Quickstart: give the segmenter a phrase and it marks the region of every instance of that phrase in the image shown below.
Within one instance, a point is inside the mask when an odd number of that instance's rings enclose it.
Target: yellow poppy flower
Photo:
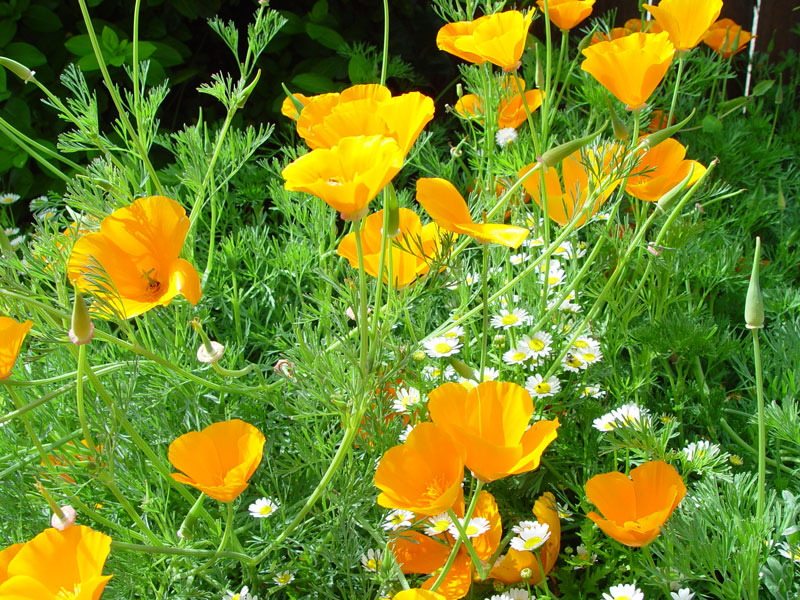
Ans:
[[[337,145],[329,149],[324,148],[316,149],[292,162],[282,172],[287,190],[306,192],[316,196],[341,213],[345,220],[356,220],[365,215],[370,202],[402,168],[404,153],[395,140],[384,136],[373,135],[342,138]]]
[[[601,42],[582,50],[586,58],[581,65],[581,69],[588,72],[631,110],[641,109],[663,79],[672,61],[674,48],[666,31],[659,34],[636,33],[608,42]]]
[[[487,61],[509,71],[517,68],[524,50],[528,32],[534,12],[533,8],[525,15],[518,11],[506,11],[483,16],[473,21],[450,23],[439,30],[436,41],[439,49],[476,64],[481,64]]]
[[[669,138],[640,155],[638,164],[629,178],[625,189],[629,193],[640,200],[656,202],[665,194],[685,179],[693,167],[692,177],[686,186],[690,187],[702,176],[706,169],[702,164],[693,160],[685,160],[686,148],[675,139]]]
[[[530,232],[525,228],[502,224],[475,224],[470,215],[466,202],[452,183],[440,178],[422,178],[417,181],[417,200],[436,223],[445,230],[460,234],[468,235],[482,243],[491,242],[514,248],[518,247]]]
[[[393,286],[404,287],[410,284],[419,276],[426,274],[429,270],[431,262],[438,256],[441,245],[441,236],[435,223],[428,224],[423,227],[417,214],[407,208],[399,208],[399,235],[389,242],[393,245],[391,256],[392,264]],[[362,244],[364,267],[366,272],[373,277],[378,277],[384,213],[382,210],[368,216],[360,233]],[[347,258],[353,268],[359,268],[355,231],[342,238],[336,253]],[[388,275],[384,273],[384,283]],[[384,257],[388,259],[388,251]]]
[[[649,5],[644,5],[659,25],[669,34],[669,38],[676,50],[690,50],[700,43],[711,25],[719,16],[723,4],[723,0],[661,0],[657,6]]]
[[[544,174],[548,216],[561,226],[565,226],[577,215],[576,227],[583,225],[591,216],[595,215],[619,184],[621,179],[614,172],[621,160],[624,149],[616,144],[583,151],[576,151],[562,161],[562,174],[561,179],[555,167],[550,167]],[[535,174],[523,180],[523,185],[537,204],[543,207],[540,175]],[[586,214],[584,207],[591,193],[594,197],[594,204]],[[518,176],[522,177],[536,165],[530,164],[520,170]]]
[[[282,103],[281,108],[281,113],[285,116],[295,121],[298,120],[300,114],[291,96],[287,96]],[[292,96],[304,106],[308,104],[311,98],[300,93],[294,93]]]
[[[132,205],[118,209],[102,220],[99,232],[85,234],[74,243],[68,265],[68,277],[80,289],[91,294],[97,299],[93,306],[103,317],[117,316],[127,319],[141,314],[159,305],[168,305],[176,295],[181,294],[192,304],[197,304],[201,296],[200,279],[194,267],[187,261],[179,257],[190,223],[183,208],[174,200],[161,196],[153,196],[136,200]]]
[[[103,566],[110,550],[111,538],[86,526],[74,525],[62,531],[52,528],[47,529],[23,545],[12,546],[0,553],[0,598],[11,600],[59,600],[64,599],[87,600],[98,600],[111,575],[102,575]]]
[[[712,24],[703,38],[703,42],[724,58],[728,58],[733,55],[744,49],[753,37],[751,33],[744,30],[731,19],[723,18]]]
[[[561,30],[570,30],[576,26],[591,14],[595,0],[548,0],[548,8],[550,20]],[[545,10],[544,0],[536,0],[541,11]]]
[[[15,363],[24,340],[28,332],[33,327],[33,322],[29,320],[21,323],[9,317],[0,317],[0,380],[4,379],[8,377]]]
[[[248,486],[248,482],[261,461],[265,437],[257,428],[241,420],[236,419],[228,421],[215,423],[198,432],[193,431],[180,436],[170,444],[168,458],[174,467],[183,472],[170,474],[175,480],[195,487],[213,498],[222,502],[230,502],[239,496]]]
[[[406,155],[427,123],[432,120],[434,113],[434,104],[431,98],[418,92],[412,92],[393,97],[387,87],[376,84],[355,85],[339,93],[324,94],[309,99],[297,121],[297,132],[312,149],[331,148],[337,145],[341,139],[346,137],[378,135],[394,139]]]

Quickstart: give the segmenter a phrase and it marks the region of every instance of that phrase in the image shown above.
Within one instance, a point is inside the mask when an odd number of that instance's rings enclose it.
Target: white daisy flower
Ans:
[[[622,585],[611,586],[609,592],[610,593],[603,593],[603,600],[644,600],[644,594],[633,584],[620,584]]]
[[[9,240],[9,242],[12,248],[14,248],[18,246],[24,242],[27,236],[23,235],[19,235],[19,236],[13,238]]]
[[[519,364],[531,357],[530,351],[518,344],[516,348],[507,351],[503,354],[502,358],[505,363],[510,365]]]
[[[426,350],[427,355],[433,358],[450,356],[458,353],[463,344],[456,339],[440,336],[425,341],[423,344]]]
[[[489,367],[485,367],[483,375],[482,382],[491,381],[497,380],[500,374],[499,370],[495,368]]]
[[[517,139],[518,135],[516,130],[512,127],[509,127],[498,130],[495,137],[496,142],[500,148],[506,148],[510,144],[514,143]]]
[[[558,515],[560,520],[569,522],[573,521],[572,513],[570,513],[567,509],[560,505],[557,505],[557,509]]]
[[[509,301],[508,297],[504,295],[499,300],[500,303],[504,308],[508,306],[509,302]],[[515,293],[512,297],[512,303],[516,304],[520,301],[520,296],[516,294]]]
[[[274,500],[263,497],[263,498],[258,499],[253,503],[249,505],[248,509],[251,516],[255,518],[265,518],[269,517],[280,508],[280,503],[276,500]]]
[[[515,537],[510,542],[511,547],[519,551],[535,551],[545,543],[551,534],[550,530],[548,525],[537,522],[533,522],[534,524],[524,529]]]
[[[544,246],[544,238],[540,236],[535,238],[528,238],[522,242],[522,246],[530,248],[540,248]],[[532,229],[532,223],[528,223],[527,226]]]
[[[8,193],[2,193],[0,196],[0,204],[9,205],[14,203],[20,199],[20,197],[18,194]]]
[[[673,600],[692,600],[695,595],[689,588],[683,588],[675,592],[669,592]]]
[[[560,256],[566,258],[573,258],[573,247],[571,243],[572,242],[564,241],[557,248],[553,250],[552,255],[556,256]]]
[[[501,309],[500,314],[492,317],[490,323],[494,327],[500,329],[508,329],[513,327],[517,327],[525,325],[529,317],[526,310],[519,308],[515,308],[510,311],[506,309]]]
[[[591,348],[599,348],[600,345],[598,341],[594,339],[589,336],[584,335],[579,337],[573,342],[572,346],[579,350],[585,350]]]
[[[239,593],[235,593],[228,590],[222,600],[255,600],[255,597],[250,596],[248,587],[244,586]]]
[[[481,274],[474,272],[466,274],[463,281],[466,285],[471,286],[477,283],[481,282]]]
[[[701,440],[701,441],[689,443],[683,451],[687,461],[691,461],[697,458],[711,458],[720,452],[720,447],[706,440]]]
[[[361,559],[362,564],[365,570],[369,572],[377,572],[381,567],[383,555],[382,551],[370,549],[364,554],[362,554]]]
[[[582,397],[586,397],[601,398],[605,396],[605,391],[598,386],[588,385],[582,389],[581,394]]]
[[[424,530],[427,535],[434,536],[444,533],[452,526],[452,521],[449,515],[445,512],[428,518],[427,521],[428,525],[425,526]]]
[[[575,303],[565,300],[559,306],[559,310],[567,313],[576,314],[582,312],[583,308],[580,304]]]
[[[608,413],[604,415],[593,420],[593,427],[598,430],[604,432],[614,430],[617,426],[616,420],[614,417],[613,413]]]
[[[544,397],[553,396],[561,390],[560,382],[557,377],[552,376],[545,380],[541,374],[535,374],[527,378],[525,388],[530,394],[533,397]]]
[[[637,426],[641,424],[645,418],[646,420],[647,410],[640,407],[634,403],[630,403],[610,412],[619,426]]]
[[[463,528],[465,533],[468,538],[474,538],[488,531],[490,527],[490,522],[485,518],[481,517],[471,518],[466,526],[463,519],[459,519],[459,523]],[[458,539],[459,535],[458,529],[454,523],[451,523],[448,531],[454,538]]]
[[[454,338],[458,339],[464,337],[465,333],[463,326],[455,326],[444,333],[442,337],[450,338]]]
[[[285,586],[294,581],[294,575],[288,571],[284,571],[286,572],[279,573],[272,579],[277,585],[281,587]]]
[[[544,331],[538,331],[531,335],[523,335],[521,339],[518,343],[518,347],[525,347],[530,353],[531,357],[536,358],[547,357],[551,352],[552,336]]]
[[[564,282],[565,278],[565,273],[563,269],[557,268],[551,268],[548,273],[546,277],[542,276],[541,278],[543,283],[546,283],[547,286],[552,287],[557,286]]]
[[[524,520],[519,522],[511,528],[512,532],[518,535],[520,535],[525,529],[529,529],[537,525],[539,521]]]
[[[4,232],[6,236],[12,236],[18,234],[20,230],[19,229],[18,227],[8,227],[4,229]]]
[[[561,270],[561,265],[559,261],[552,258],[548,261],[544,261],[536,266],[536,270],[539,274],[540,279],[544,278],[544,274],[554,270]]]
[[[411,409],[423,403],[423,400],[420,391],[415,388],[411,387],[409,388],[399,388],[396,392],[396,397],[391,408],[397,413],[407,413]]]
[[[478,382],[472,379],[467,378],[463,377],[458,377],[457,383],[461,384],[466,390],[471,390],[477,387]]]
[[[416,425],[408,424],[399,435],[399,440],[401,443],[405,443],[409,435],[413,430],[415,426]]]
[[[414,513],[403,509],[397,509],[390,512],[382,526],[384,530],[393,531],[406,527],[410,527],[414,519]]]
[[[575,570],[583,568],[587,566],[596,562],[597,558],[596,554],[589,555],[585,547],[579,544],[576,549],[576,560],[583,564],[573,566]]]
[[[503,595],[509,600],[531,600],[532,596],[524,589],[518,588],[513,588],[505,591]]]
[[[602,353],[598,347],[590,347],[576,352],[575,354],[582,363],[580,368],[587,369],[592,364],[599,362],[603,357]]]
[[[515,265],[519,265],[528,260],[532,258],[530,255],[522,254],[514,254],[509,257],[510,264]]]
[[[791,547],[788,543],[784,542],[778,545],[778,550],[779,554],[783,556],[792,560],[797,563],[800,563],[800,546]]]
[[[442,375],[444,379],[449,381],[453,380],[457,378],[457,374],[455,370],[452,365],[448,365],[444,370],[443,375]]]
[[[565,371],[576,372],[580,372],[580,370],[586,368],[584,362],[580,358],[578,353],[568,353],[564,358],[562,364]]]

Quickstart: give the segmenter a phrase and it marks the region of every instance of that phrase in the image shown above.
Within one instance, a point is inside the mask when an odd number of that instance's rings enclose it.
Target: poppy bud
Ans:
[[[390,238],[396,237],[400,232],[399,223],[400,225],[399,203],[393,186],[390,182],[386,188],[386,202],[387,218],[386,235]]]
[[[35,71],[32,70],[18,62],[5,57],[0,57],[0,65],[6,68],[16,75],[26,83],[34,77]]]
[[[525,580],[530,579],[533,575],[533,571],[529,568],[523,568],[520,572],[520,577]]]
[[[614,110],[609,98],[606,95],[606,100],[609,110],[614,134],[616,138],[622,141],[626,141],[630,138],[630,133],[628,128],[619,118]]]
[[[586,145],[600,135],[608,125],[607,121],[598,131],[588,135],[565,143],[555,147],[548,151],[538,158],[538,162],[545,168],[549,168],[556,165],[565,158]]]
[[[75,287],[75,293],[71,323],[71,327],[68,333],[69,338],[72,343],[78,345],[86,344],[93,338],[94,332],[94,326],[91,320],[88,309],[79,290]]]
[[[286,95],[290,98],[293,105],[298,115],[301,113],[304,108],[304,104],[291,93],[285,85],[285,84],[281,83],[281,87],[282,87]]]
[[[70,505],[66,505],[60,508],[62,516],[54,513],[51,518],[51,526],[60,531],[64,531],[75,523],[77,515],[76,510]]]
[[[252,82],[238,94],[237,108],[243,108],[247,100],[260,79],[261,70],[259,69],[256,74]]]
[[[694,165],[691,165],[688,175],[683,180],[670,190],[665,193],[657,202],[657,208],[660,210],[665,212],[682,193],[690,180],[691,180],[694,169]]]
[[[783,96],[782,85],[779,85],[776,92],[775,99],[775,104],[778,105],[782,104],[783,100]]]
[[[778,208],[782,211],[786,209],[786,201],[785,196],[782,189],[782,183],[779,179],[778,184],[778,195],[777,200]]]
[[[463,87],[462,83],[458,83],[456,86],[456,93],[458,98],[461,98],[463,95]]]
[[[662,129],[643,138],[643,141],[647,149],[651,149],[656,146],[682,129],[693,117],[697,109],[693,109],[689,116],[681,122],[666,128]]]
[[[759,280],[760,250],[761,246],[760,237],[756,237],[756,245],[752,270],[746,298],[745,309],[745,316],[746,328],[751,329],[759,329],[763,327],[765,316],[763,302],[763,297],[761,292]]]
[[[595,35],[596,27],[585,36],[581,40],[578,45],[578,52],[580,53],[585,49],[589,47]]]
[[[225,350],[225,346],[215,341],[209,340],[208,343],[201,344],[198,349],[196,355],[198,361],[205,363],[217,363],[222,357]]]
[[[472,368],[464,362],[459,359],[450,356],[449,361],[451,365],[458,374],[467,379],[475,379],[475,374]]]

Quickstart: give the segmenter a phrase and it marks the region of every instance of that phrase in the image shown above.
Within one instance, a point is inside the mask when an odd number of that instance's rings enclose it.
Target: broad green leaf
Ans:
[[[77,35],[70,38],[65,42],[65,47],[73,54],[80,56],[84,56],[93,53],[90,37],[86,34],[80,34],[82,35]]]
[[[49,9],[41,5],[32,5],[25,12],[22,20],[26,27],[38,32],[52,32],[59,31],[63,26],[62,22],[58,15]]]
[[[306,23],[306,31],[310,38],[316,41],[326,47],[334,50],[338,50],[346,45],[344,38],[339,33],[332,29],[324,26],[313,23]]]
[[[752,91],[752,96],[760,96],[766,93],[770,89],[772,88],[775,82],[774,80],[764,80],[755,85]]]
[[[324,76],[314,73],[302,73],[292,78],[291,82],[293,88],[297,88],[306,92],[317,94],[335,91],[337,87],[332,80]]]
[[[24,42],[15,42],[8,45],[4,50],[5,55],[29,68],[33,68],[45,64],[47,61],[45,55],[34,46]]]

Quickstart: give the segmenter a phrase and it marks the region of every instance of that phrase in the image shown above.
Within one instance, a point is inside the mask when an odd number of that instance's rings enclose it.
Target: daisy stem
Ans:
[[[368,371],[368,331],[367,308],[367,289],[361,233],[363,219],[360,219],[354,223],[353,227],[355,234],[359,271],[358,269],[359,289],[358,297],[359,303],[359,310],[358,327],[360,335],[360,364],[363,378],[365,382]]]
[[[680,83],[685,62],[685,56],[681,51],[678,61],[678,66],[670,109],[667,120],[667,126],[671,125],[675,107]]]
[[[387,76],[388,64],[388,54],[389,32],[389,13],[388,0],[383,0],[384,18],[384,32],[383,41],[382,60],[380,82],[381,85],[385,85]]]
[[[488,243],[484,243],[482,248],[483,252],[482,273],[482,307],[483,317],[481,347],[481,354],[479,376],[478,380],[483,381],[484,372],[486,364],[489,331],[488,288]]]
[[[758,430],[758,485],[757,508],[756,516],[758,520],[762,519],[765,511],[766,445],[766,435],[765,412],[763,386],[763,378],[759,332],[758,328],[752,329],[756,383]]]
[[[391,241],[388,236],[389,218],[389,194],[395,192],[387,190],[393,184],[389,182],[383,192],[383,220],[381,232],[381,244],[379,253],[378,270],[378,283],[376,287],[373,316],[373,335],[371,347],[373,351],[377,351],[378,347],[379,324],[383,284],[384,271],[387,270],[387,285],[391,287],[391,275],[386,267],[386,263],[387,245],[391,247]],[[371,361],[375,357],[369,357]]]
[[[548,130],[548,116],[550,104],[549,99],[552,89],[552,42],[551,25],[549,13],[549,5],[548,0],[543,0],[545,17],[544,21],[546,45],[545,87],[542,99],[542,108],[541,115],[542,119],[541,130],[541,148],[547,148],[549,131]]]
[[[532,114],[520,82],[518,77],[514,76],[514,80],[516,84],[518,92],[521,98],[526,114],[526,118],[529,126],[534,147],[534,152],[537,157],[541,154],[539,139],[536,133],[536,129],[533,121]],[[545,111],[544,102],[544,95],[542,98],[542,111]]]
[[[540,572],[541,576],[541,580],[538,587],[543,588],[548,598],[551,598],[552,596],[549,589],[549,585],[547,583],[547,576],[545,572],[541,558],[541,551],[535,551],[534,554],[537,560],[537,562]]]
[[[214,564],[221,555],[229,541],[231,533],[234,515],[233,508],[233,501],[225,503],[227,508],[225,526],[222,538],[216,551],[211,556],[207,562],[194,569],[190,574],[190,576],[196,575],[204,571]],[[246,561],[249,563],[249,556]]]
[[[458,553],[460,546],[465,538],[464,536],[460,536],[455,541],[447,560],[443,566],[439,574],[430,589],[431,592],[435,592],[443,582],[455,559]],[[469,522],[476,506],[479,493],[483,485],[482,481],[478,480],[475,491],[472,497],[468,508],[465,515],[464,521]],[[449,513],[454,524],[457,523],[457,518],[451,509]],[[481,564],[480,561],[477,561],[476,568]],[[485,575],[481,579],[485,578]]]

